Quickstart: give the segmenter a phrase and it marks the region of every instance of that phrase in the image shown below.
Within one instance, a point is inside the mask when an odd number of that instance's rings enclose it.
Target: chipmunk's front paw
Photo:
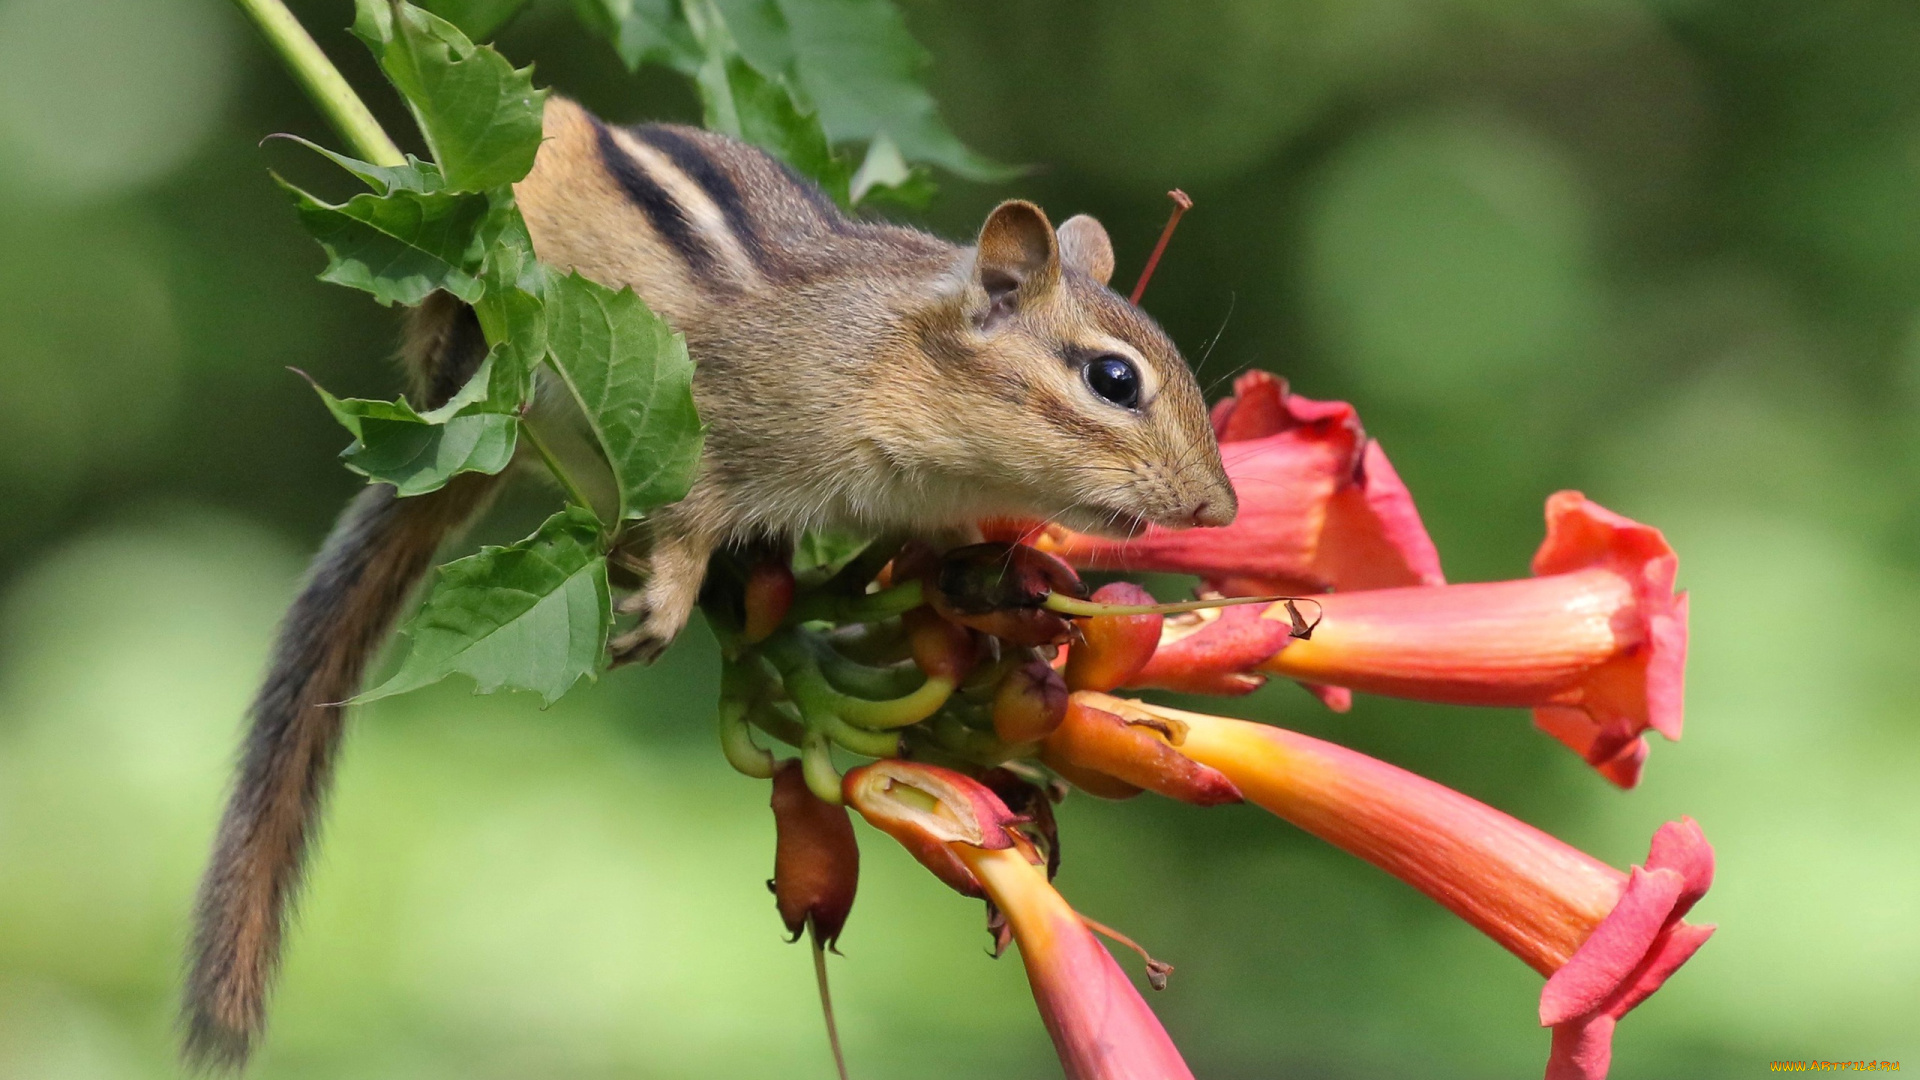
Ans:
[[[671,643],[672,639],[657,636],[644,624],[613,638],[609,643],[609,667],[613,668],[632,663],[650,664],[659,658]]]
[[[673,610],[666,611],[648,602],[645,593],[624,598],[615,607],[623,614],[640,614],[640,621],[635,627],[614,637],[609,643],[609,667],[617,667],[632,663],[651,664],[668,648],[684,627],[688,613],[682,611],[676,618]]]
[[[649,563],[647,580],[639,592],[622,598],[615,607],[620,614],[639,614],[639,625],[611,640],[609,648],[612,667],[635,662],[649,663],[658,658],[685,627],[697,600],[712,545],[691,545],[683,538],[681,543],[656,545]]]

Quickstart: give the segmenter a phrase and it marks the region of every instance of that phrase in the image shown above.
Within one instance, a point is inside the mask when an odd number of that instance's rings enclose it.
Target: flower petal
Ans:
[[[1126,682],[1127,686],[1156,688],[1190,693],[1243,694],[1263,684],[1265,677],[1252,674],[1254,668],[1286,645],[1292,636],[1289,625],[1263,618],[1258,604],[1191,613],[1165,622],[1158,648],[1148,662]]]
[[[1239,516],[1225,528],[1174,531],[1155,526],[1130,541],[1112,541],[1052,527],[1034,542],[1078,565],[1103,569],[1197,573],[1230,594],[1295,593],[1443,583],[1438,558],[1409,494],[1383,452],[1365,434],[1351,405],[1343,402],[1320,402],[1287,393],[1283,381],[1259,371],[1237,381],[1238,396],[1215,407],[1215,424],[1223,443],[1222,457],[1239,499]]]
[[[1007,829],[1019,821],[989,789],[961,774],[937,766],[885,758],[847,772],[842,783],[843,799],[871,824],[892,836],[942,881],[964,895],[981,896],[980,885],[952,851],[955,842],[990,849],[1011,848],[1014,842]]]
[[[1685,883],[1680,873],[1670,870],[1650,870],[1634,867],[1622,897],[1571,958],[1549,978],[1541,994],[1539,1010],[1541,1024],[1550,1027],[1598,1009],[1647,955],[1652,943],[1666,925]]]

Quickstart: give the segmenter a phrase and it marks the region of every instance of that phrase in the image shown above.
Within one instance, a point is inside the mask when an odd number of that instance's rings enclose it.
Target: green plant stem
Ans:
[[[808,733],[801,746],[802,775],[813,794],[822,801],[837,806],[843,804],[841,778],[831,761],[831,742],[824,731],[813,730]]]
[[[724,756],[731,766],[744,775],[758,779],[770,779],[774,774],[776,763],[772,754],[753,742],[746,719],[752,703],[747,701],[723,699],[718,709],[720,738]]]
[[[379,166],[405,166],[405,157],[308,32],[280,0],[234,0],[237,5],[252,19],[312,100],[358,156]]]
[[[813,621],[828,621],[838,623],[879,622],[895,617],[924,603],[923,585],[919,580],[910,580],[876,592],[852,597],[836,596],[823,592],[814,593],[795,602],[786,619],[786,624],[791,626]]]
[[[523,416],[520,424],[522,432],[541,458],[546,467],[566,493],[570,501],[597,515],[597,511],[574,479],[540,437],[529,419]]]

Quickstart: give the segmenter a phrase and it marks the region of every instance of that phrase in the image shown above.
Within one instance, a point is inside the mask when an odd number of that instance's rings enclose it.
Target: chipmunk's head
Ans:
[[[1039,208],[1025,201],[1008,201],[993,210],[982,229],[959,295],[925,326],[921,341],[944,391],[936,399],[969,403],[951,416],[921,416],[917,453],[935,457],[940,471],[974,479],[981,491],[1018,504],[1002,511],[1046,517],[1082,531],[1128,536],[1153,523],[1176,528],[1229,524],[1237,509],[1200,388],[1179,350],[1151,318],[1107,287],[1115,262],[1106,230],[1090,216],[1075,216],[1056,231]]]

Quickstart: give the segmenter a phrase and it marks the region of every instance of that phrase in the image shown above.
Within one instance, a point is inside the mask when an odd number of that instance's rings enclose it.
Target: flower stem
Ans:
[[[928,676],[920,687],[912,692],[892,699],[874,700],[833,693],[830,706],[835,713],[854,726],[871,730],[890,730],[908,726],[930,717],[947,703],[955,688],[955,682],[949,678]]]
[[[585,495],[579,485],[541,438],[527,416],[521,416],[520,429],[541,459],[545,466],[564,490],[569,500],[592,513],[598,514],[592,503]]]
[[[1168,192],[1168,197],[1175,203],[1169,219],[1138,279],[1130,297],[1130,302],[1137,306],[1161,258],[1180,219],[1193,205],[1191,198],[1179,188]]]
[[[786,621],[789,626],[812,621],[828,621],[838,623],[871,623],[885,621],[925,603],[922,583],[916,578],[882,590],[853,597],[842,597],[820,592],[795,602]]]
[[[1048,595],[1044,605],[1048,609],[1075,617],[1117,616],[1151,614],[1169,614],[1250,604],[1267,604],[1302,601],[1318,603],[1307,598],[1280,596],[1264,596],[1216,598],[1158,604],[1110,604],[1074,598],[1054,591]]]
[[[318,45],[280,0],[234,0],[254,22],[317,107],[358,156],[379,166],[404,166],[405,157]]]
[[[722,700],[718,711],[721,743],[724,755],[731,766],[744,775],[758,779],[769,779],[774,775],[775,765],[773,754],[754,743],[746,719],[752,703],[746,700]]]
[[[816,979],[826,1028],[838,1075],[841,1080],[848,1080],[848,1073],[837,1028],[830,992],[825,957],[825,951],[817,925],[810,916],[808,921]]]
[[[830,739],[824,731],[810,730],[804,738],[800,747],[803,776],[811,792],[823,802],[836,806],[843,805],[840,775],[832,764]]]

